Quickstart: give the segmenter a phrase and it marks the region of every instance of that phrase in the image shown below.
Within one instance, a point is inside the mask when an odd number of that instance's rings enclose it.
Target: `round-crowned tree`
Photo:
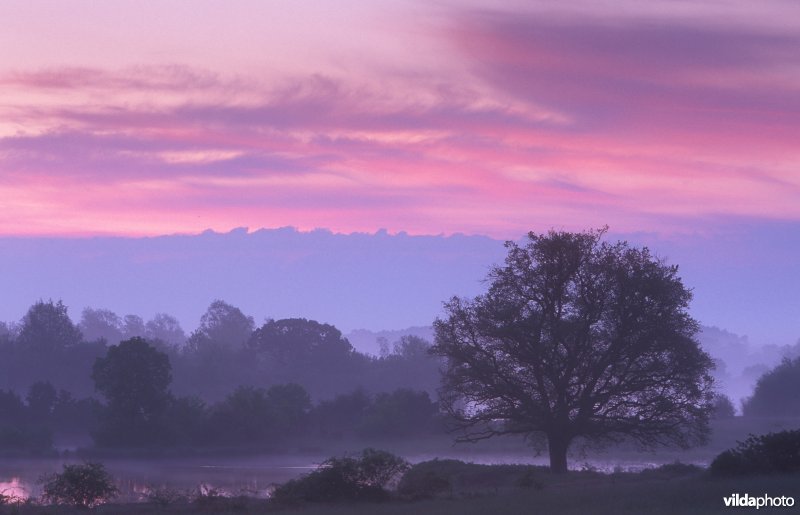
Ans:
[[[67,308],[61,300],[54,303],[51,299],[46,302],[40,300],[30,307],[21,322],[21,327],[17,342],[24,348],[40,352],[52,352],[74,347],[79,344],[82,338],[81,332],[73,323],[67,313]]]
[[[445,304],[446,317],[435,321],[436,339],[432,352],[447,359],[440,396],[442,405],[463,430],[459,440],[472,441],[504,434],[543,435],[548,443],[551,470],[566,472],[568,448],[575,439],[598,441],[631,438],[646,446],[671,443],[685,447],[705,440],[712,406],[711,358],[701,350],[695,336],[699,325],[686,312],[692,295],[678,277],[678,269],[656,258],[645,248],[634,248],[623,242],[612,244],[601,241],[606,229],[581,233],[557,232],[542,234],[529,233],[526,246],[507,242],[508,253],[504,266],[494,268],[488,276],[489,292],[473,299],[454,298]]]
[[[171,381],[171,368],[168,356],[155,348],[142,338],[134,337],[109,348],[105,357],[96,359],[92,375],[96,389],[106,398],[107,403],[102,420],[102,426],[94,437],[99,444],[114,446],[135,446],[159,443],[165,435],[163,431],[163,416],[170,399],[169,385]]]
[[[800,397],[796,394],[800,388],[800,356],[794,359],[784,358],[782,362],[774,368],[765,373],[758,379],[752,396],[743,402],[743,415],[747,417],[795,417],[800,416]]]

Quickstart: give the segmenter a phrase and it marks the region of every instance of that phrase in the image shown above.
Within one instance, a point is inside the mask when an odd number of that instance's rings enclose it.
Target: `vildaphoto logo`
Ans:
[[[726,507],[746,507],[750,508],[754,507],[758,509],[762,507],[790,507],[794,506],[794,498],[789,496],[778,496],[772,497],[766,494],[759,496],[751,496],[745,492],[745,494],[733,493],[732,495],[722,498]]]

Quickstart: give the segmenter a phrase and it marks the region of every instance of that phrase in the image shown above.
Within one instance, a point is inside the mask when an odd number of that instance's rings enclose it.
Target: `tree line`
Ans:
[[[97,359],[92,368],[92,378],[102,399],[88,398],[75,400],[69,392],[57,390],[49,381],[32,384],[24,400],[14,391],[0,390],[0,450],[42,451],[51,448],[53,432],[89,433],[97,448],[153,448],[252,447],[262,449],[276,449],[290,441],[360,438],[387,439],[430,435],[443,431],[443,421],[437,405],[426,392],[405,388],[375,394],[359,389],[314,403],[305,387],[295,383],[277,384],[265,389],[252,386],[239,386],[220,401],[207,403],[197,396],[174,396],[170,390],[171,368],[168,355],[141,338],[135,337],[110,347],[105,356]]]
[[[79,324],[72,323],[63,302],[37,301],[17,324],[0,324],[0,388],[23,393],[36,381],[47,381],[77,397],[90,397],[96,392],[90,373],[95,360],[104,356],[109,346],[136,337],[143,338],[169,358],[172,370],[172,391],[178,395],[195,395],[206,401],[219,401],[239,385],[249,385],[263,388],[290,382],[302,384],[314,399],[321,399],[361,388],[374,393],[408,387],[423,390],[433,395],[438,386],[440,361],[427,353],[430,342],[409,335],[395,342],[394,352],[380,358],[358,353],[335,326],[301,318],[267,320],[258,328],[253,319],[234,306],[220,300],[212,302],[196,329],[186,338],[174,317],[162,313],[145,323],[137,316],[120,317],[107,310],[86,309]]]
[[[148,322],[92,312],[81,323],[100,320],[123,336],[133,326],[144,332],[109,347],[104,337],[88,342],[71,322],[62,303],[40,302],[32,306],[17,329],[7,331],[3,344],[11,357],[9,383],[46,371],[89,378],[103,399],[94,438],[99,446],[137,446],[183,442],[222,443],[226,441],[267,442],[286,434],[300,434],[314,425],[309,415],[338,417],[360,403],[366,406],[360,416],[350,416],[344,429],[361,433],[402,431],[404,421],[413,420],[408,430],[435,426],[436,408],[428,393],[442,380],[439,399],[443,411],[460,433],[463,442],[510,434],[545,440],[554,472],[567,471],[567,453],[574,442],[613,442],[630,439],[646,447],[669,444],[686,447],[707,441],[711,416],[733,410],[715,391],[711,374],[714,364],[696,340],[699,324],[687,312],[692,292],[682,284],[676,265],[668,265],[645,248],[602,241],[606,229],[581,233],[551,231],[546,234],[529,233],[526,245],[509,242],[505,265],[491,268],[488,292],[472,299],[454,297],[445,304],[445,317],[435,320],[436,344],[408,336],[398,342],[392,355],[375,358],[358,353],[334,326],[304,319],[267,320],[259,327],[238,309],[220,300],[212,303],[197,328],[181,345],[179,327],[163,315]],[[760,392],[776,391],[776,380],[797,367],[787,362],[762,378],[744,413],[752,412]],[[332,418],[319,426],[328,432],[337,426]],[[40,367],[13,367],[26,362]]]
[[[0,448],[47,448],[52,433],[66,435],[91,434],[96,445],[111,447],[162,445],[230,445],[243,442],[254,445],[277,444],[285,435],[332,438],[412,435],[440,427],[437,404],[433,399],[439,376],[440,360],[429,354],[430,343],[413,335],[404,337],[394,343],[393,352],[379,358],[358,353],[334,326],[307,319],[268,320],[256,328],[253,319],[225,301],[216,300],[209,307],[196,330],[186,338],[174,318],[161,313],[145,324],[136,316],[119,317],[107,310],[85,310],[79,324],[73,324],[62,301],[40,301],[32,305],[19,324],[4,327],[0,339],[0,377],[6,381],[0,393]],[[128,338],[110,346],[105,337]],[[83,330],[96,337],[88,340]]]

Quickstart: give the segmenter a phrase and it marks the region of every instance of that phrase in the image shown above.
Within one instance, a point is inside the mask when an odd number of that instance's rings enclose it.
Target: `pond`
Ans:
[[[193,493],[214,490],[224,495],[245,495],[265,498],[272,485],[284,482],[314,469],[322,459],[310,457],[260,457],[246,458],[204,458],[138,459],[107,459],[101,460],[115,480],[120,492],[120,501],[144,501],[152,490],[165,488],[181,492]],[[81,462],[73,459],[6,459],[0,466],[0,493],[20,499],[40,496],[42,492],[42,477],[61,471],[63,464]]]

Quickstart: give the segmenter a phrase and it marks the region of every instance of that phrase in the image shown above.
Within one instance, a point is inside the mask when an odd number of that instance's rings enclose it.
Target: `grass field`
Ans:
[[[165,505],[141,503],[104,505],[91,511],[100,514],[178,514],[201,513],[228,514],[257,513],[304,515],[390,515],[411,514],[420,515],[549,514],[558,515],[611,514],[615,515],[706,514],[738,512],[757,512],[752,508],[731,508],[724,505],[723,498],[734,493],[751,495],[792,496],[800,502],[800,476],[765,476],[741,478],[713,478],[703,471],[663,469],[641,473],[602,474],[595,472],[571,472],[565,475],[553,475],[539,467],[474,465],[455,462],[443,462],[443,470],[451,477],[453,488],[436,499],[417,501],[394,500],[380,503],[303,504],[288,506],[279,506],[264,500],[241,498],[208,498]],[[4,513],[53,515],[87,513],[86,511],[64,507],[31,506],[4,506]],[[800,511],[800,507],[790,508],[762,508],[756,513],[792,513]]]

